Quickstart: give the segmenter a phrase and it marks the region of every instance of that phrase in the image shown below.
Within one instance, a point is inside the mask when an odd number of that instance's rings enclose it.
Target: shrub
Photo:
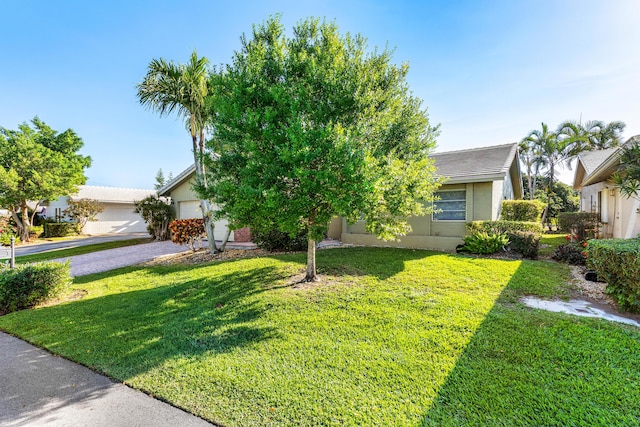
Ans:
[[[599,225],[598,214],[587,212],[565,212],[558,215],[558,224],[561,230],[575,236],[573,240],[582,241],[594,238]]]
[[[194,218],[190,219],[183,219],[171,221],[169,228],[172,234],[172,241],[181,245],[187,244],[192,251],[196,250],[195,246],[196,242],[200,242],[200,247],[202,247],[202,238],[205,232],[202,218]]]
[[[303,232],[293,237],[286,233],[274,230],[263,232],[252,229],[252,240],[257,246],[268,251],[303,251],[307,249],[307,238],[306,233]]]
[[[72,220],[78,223],[78,228],[81,233],[88,221],[97,221],[97,215],[103,212],[104,208],[98,200],[92,199],[85,198],[77,200],[68,199],[68,208],[63,211],[63,214],[67,215]]]
[[[586,243],[571,243],[563,244],[557,247],[554,251],[551,257],[553,259],[560,262],[564,262],[573,265],[586,265],[586,259],[587,259],[585,247]]]
[[[515,221],[534,222],[539,221],[544,208],[546,205],[538,200],[506,200],[502,202],[501,211],[501,219],[507,221]]]
[[[530,232],[539,235],[541,235],[543,231],[541,223],[535,222],[511,221],[501,220],[496,221],[474,221],[466,223],[466,228],[470,235],[479,232],[483,232],[491,234],[512,234],[518,232]]]
[[[492,234],[485,232],[477,232],[464,237],[464,244],[460,250],[476,254],[492,254],[504,248],[509,242],[506,234]]]
[[[539,247],[540,235],[530,232],[525,232],[517,231],[514,233],[509,233],[507,236],[509,240],[509,245],[510,249],[521,254],[526,258],[535,259],[538,257]]]
[[[176,217],[172,207],[166,200],[155,195],[151,195],[139,201],[134,202],[136,212],[140,213],[147,225],[147,229],[150,235],[156,240],[164,241],[170,239],[169,226],[170,222]]]
[[[80,234],[80,230],[77,223],[63,222],[44,222],[44,237],[50,238],[53,237],[60,237],[75,236]]]
[[[597,276],[607,282],[606,291],[616,299],[620,307],[629,311],[640,312],[640,239],[620,239],[590,240],[587,246],[588,260],[588,266],[597,272]]]
[[[6,216],[0,216],[0,245],[5,246],[9,246],[11,237],[14,236],[15,238],[15,242],[19,242],[20,240],[19,236],[17,236],[17,231],[15,226],[12,222],[10,218]]]
[[[0,314],[4,314],[18,310],[29,308],[59,295],[66,285],[71,283],[69,263],[43,262],[44,263],[29,264],[17,267],[13,269],[5,268],[0,268]]]
[[[44,232],[44,227],[42,226],[30,226],[29,231],[30,239],[36,239],[41,236]]]

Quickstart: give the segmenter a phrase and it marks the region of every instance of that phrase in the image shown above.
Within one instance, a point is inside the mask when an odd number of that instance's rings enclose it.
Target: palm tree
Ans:
[[[147,73],[142,82],[137,85],[137,95],[140,103],[163,116],[175,113],[184,119],[192,140],[192,146],[196,171],[196,180],[207,189],[204,162],[204,150],[207,116],[205,100],[208,93],[209,67],[209,62],[205,57],[199,58],[194,49],[187,64],[177,64],[162,58],[153,60],[149,63]],[[208,200],[201,199],[200,204],[210,249],[214,253],[218,251],[214,238],[211,206]]]
[[[574,141],[567,138],[564,139],[560,138],[557,132],[550,131],[546,123],[541,123],[541,130],[532,130],[521,142],[532,146],[536,151],[536,156],[534,162],[538,166],[547,170],[546,175],[548,177],[547,196],[547,203],[548,205],[543,214],[542,221],[544,224],[553,193],[553,183],[555,179],[555,172],[556,168],[561,167],[572,158],[574,147]]]
[[[584,151],[601,150],[619,146],[622,141],[621,136],[626,124],[620,121],[615,121],[608,123],[598,120],[593,120],[585,123],[570,121],[566,121],[561,124],[556,131],[561,139],[570,139],[574,144],[574,156]]]

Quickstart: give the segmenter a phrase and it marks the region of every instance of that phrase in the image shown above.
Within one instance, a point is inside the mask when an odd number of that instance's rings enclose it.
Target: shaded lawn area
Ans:
[[[561,245],[567,243],[566,234],[553,234],[549,233],[547,234],[543,234],[540,240],[540,244],[539,255],[542,258],[550,258],[556,248]]]
[[[324,280],[320,285],[291,286],[290,278],[304,269],[305,255],[289,255],[221,262],[200,266],[165,266],[123,269],[75,279],[73,287],[89,292],[83,300],[0,316],[0,328],[84,364],[211,421],[229,426],[254,425],[632,425],[640,423],[640,329],[602,321],[528,309],[516,301],[521,294],[566,296],[568,269],[556,263],[472,258],[433,252],[374,248],[351,248],[318,251],[318,265]]]
[[[113,241],[75,247],[64,249],[56,249],[44,252],[28,255],[16,256],[16,263],[21,264],[33,262],[39,262],[85,254],[99,251],[153,242],[153,239],[149,238],[136,238],[138,239],[133,239]]]

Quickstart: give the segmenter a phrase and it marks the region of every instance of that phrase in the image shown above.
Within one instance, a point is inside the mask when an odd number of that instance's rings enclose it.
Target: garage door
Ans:
[[[202,212],[200,208],[200,201],[184,201],[178,203],[178,219],[202,218]],[[228,220],[220,220],[215,222],[214,233],[215,239],[221,241],[224,239],[227,228]],[[229,237],[229,241],[233,241],[233,231]]]
[[[97,216],[98,221],[87,222],[84,230],[85,234],[127,233],[142,232],[147,232],[146,224],[140,215],[134,211],[134,206],[124,204],[112,205],[104,205],[104,211]]]

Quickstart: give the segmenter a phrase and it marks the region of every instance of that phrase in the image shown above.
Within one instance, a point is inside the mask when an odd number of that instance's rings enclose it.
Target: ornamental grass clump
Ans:
[[[493,254],[503,249],[509,242],[508,237],[504,234],[492,234],[485,232],[477,232],[464,237],[464,244],[460,250],[462,252],[469,252],[475,254]]]

